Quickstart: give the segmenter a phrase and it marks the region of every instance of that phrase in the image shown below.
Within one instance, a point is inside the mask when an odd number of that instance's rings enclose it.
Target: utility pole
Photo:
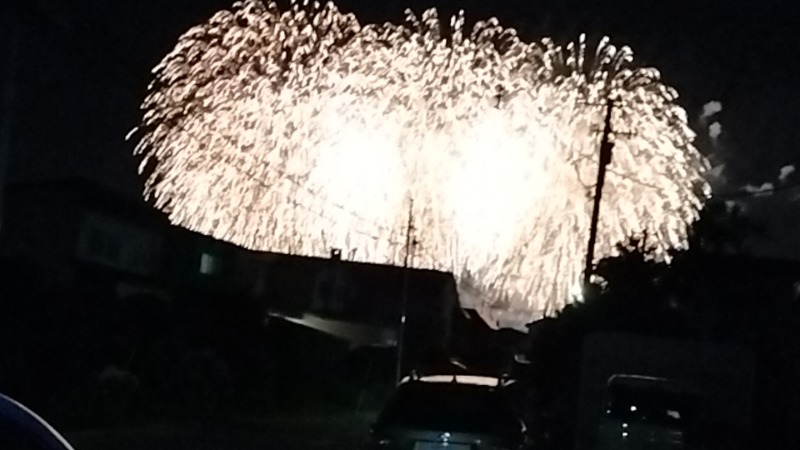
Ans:
[[[596,243],[600,207],[607,166],[611,162],[614,143],[609,140],[612,131],[611,124],[611,118],[614,105],[614,100],[608,99],[606,106],[606,112],[602,137],[600,148],[600,153],[597,180],[595,188],[594,200],[585,265],[583,285],[585,290],[589,286],[593,270],[594,250]]]
[[[5,206],[5,191],[7,168],[10,159],[14,95],[16,73],[18,69],[19,43],[19,36],[20,30],[16,20],[11,15],[10,7],[6,6],[3,12],[4,19],[0,22],[2,29],[7,30],[6,41],[6,48],[2,49],[4,63],[0,67],[0,237],[2,233]]]
[[[403,269],[402,306],[400,321],[400,330],[398,334],[398,338],[397,345],[396,384],[400,383],[402,375],[402,365],[404,353],[404,343],[407,318],[410,267],[413,262],[413,254],[415,245],[413,215],[413,199],[410,199],[406,231],[405,250]]]

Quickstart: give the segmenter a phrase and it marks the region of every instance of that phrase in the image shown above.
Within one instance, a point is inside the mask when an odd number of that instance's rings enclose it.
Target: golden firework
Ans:
[[[695,147],[685,111],[677,103],[677,91],[662,83],[658,70],[634,66],[631,49],[614,47],[604,38],[590,54],[584,38],[563,47],[548,39],[527,43],[492,18],[466,30],[462,13],[452,17],[446,34],[435,9],[417,17],[408,11],[405,24],[364,25],[332,4],[295,4],[283,11],[275,4],[252,0],[240,2],[187,32],[156,68],[146,101],[137,153],[143,155],[142,167],[149,167],[145,191],[175,224],[253,249],[322,257],[335,247],[355,261],[401,264],[405,255],[405,231],[412,198],[417,246],[412,265],[452,272],[458,281],[463,303],[477,307],[488,317],[516,325],[555,311],[571,300],[580,279],[590,219],[592,184],[596,177],[599,133],[606,99],[615,98],[614,127],[634,133],[617,141],[606,184],[596,253],[599,258],[613,254],[616,243],[644,232],[662,259],[670,248],[685,246],[688,224],[693,221],[709,188],[702,177],[708,164]]]

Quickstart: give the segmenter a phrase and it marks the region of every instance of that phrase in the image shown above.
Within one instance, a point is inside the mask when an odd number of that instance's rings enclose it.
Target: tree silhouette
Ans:
[[[747,253],[747,238],[763,234],[764,230],[763,225],[745,214],[741,206],[737,203],[715,200],[707,203],[701,212],[699,218],[691,227],[689,237],[689,250],[694,254],[698,252],[706,254],[742,254]]]

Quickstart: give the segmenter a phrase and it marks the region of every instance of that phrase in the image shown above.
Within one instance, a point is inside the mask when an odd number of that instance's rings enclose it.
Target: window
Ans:
[[[609,416],[626,422],[639,423],[645,423],[664,426],[681,426],[685,420],[687,415],[692,415],[698,408],[700,399],[690,393],[661,388],[657,386],[647,387],[638,387],[622,385],[611,386],[610,393],[610,401]]]
[[[216,257],[208,253],[202,253],[200,260],[200,266],[199,270],[201,274],[208,275],[213,275],[217,273],[218,269],[218,261]]]
[[[159,262],[161,247],[161,237],[154,231],[127,221],[97,213],[89,212],[81,228],[76,255],[80,259],[140,274],[147,275],[154,273]]]

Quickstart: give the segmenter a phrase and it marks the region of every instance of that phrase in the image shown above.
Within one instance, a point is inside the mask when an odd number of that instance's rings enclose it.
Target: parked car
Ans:
[[[44,420],[22,404],[0,393],[0,449],[29,450],[73,450],[69,443],[54,429]]]
[[[401,382],[378,417],[370,432],[370,450],[517,450],[527,446],[527,433],[526,426],[515,412],[506,394],[508,382],[495,377],[460,375],[432,375],[421,377],[408,377]]]

